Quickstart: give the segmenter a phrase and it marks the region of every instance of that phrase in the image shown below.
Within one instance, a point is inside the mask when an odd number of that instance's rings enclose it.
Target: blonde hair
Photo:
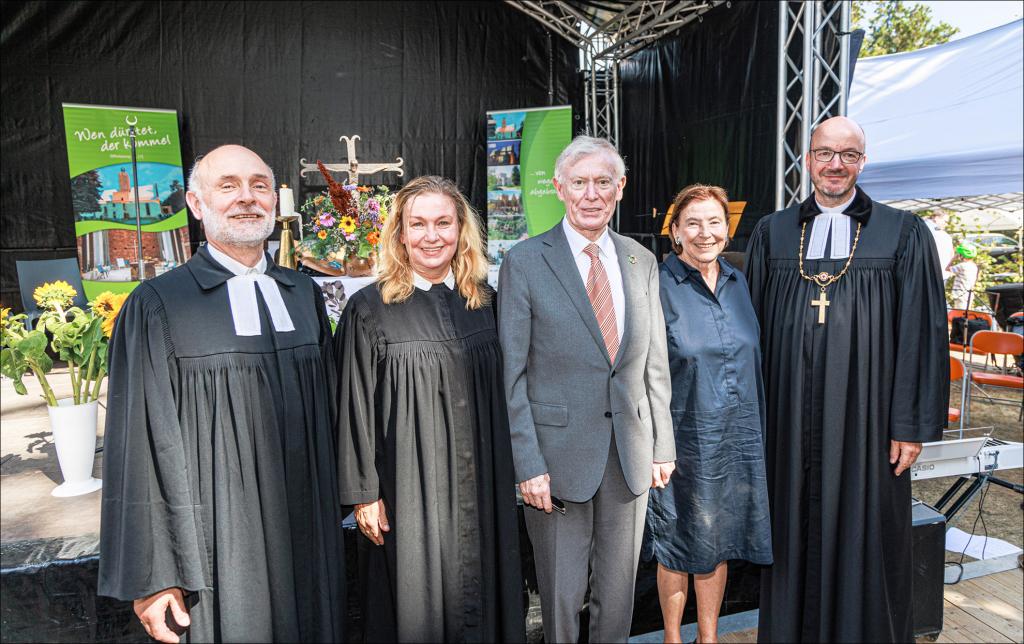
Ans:
[[[422,176],[412,180],[396,194],[392,211],[383,226],[379,250],[378,285],[384,304],[400,303],[408,299],[414,292],[414,272],[411,266],[406,248],[401,239],[405,218],[415,198],[425,194],[438,194],[448,197],[455,206],[459,228],[459,237],[452,265],[457,290],[467,300],[466,309],[478,309],[489,304],[489,292],[485,287],[488,271],[488,265],[480,221],[476,213],[454,183],[450,180],[439,176]]]
[[[672,232],[672,228],[685,209],[693,202],[702,201],[714,201],[721,205],[727,221],[729,212],[728,197],[725,189],[721,187],[701,184],[691,184],[678,193],[672,204],[673,212],[668,229],[672,248],[677,255],[683,250],[682,244],[677,244]],[[727,235],[726,244],[730,241]]]

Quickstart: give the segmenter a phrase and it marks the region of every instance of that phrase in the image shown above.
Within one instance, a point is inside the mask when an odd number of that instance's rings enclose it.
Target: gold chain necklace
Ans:
[[[804,249],[806,226],[806,220],[802,225],[799,252],[799,271],[802,278],[819,286],[820,290],[819,299],[811,301],[811,307],[818,307],[818,315],[817,324],[825,324],[825,310],[830,304],[826,294],[826,287],[837,281],[845,275],[850,266],[856,250],[863,225],[858,221],[855,237],[846,263],[842,270],[836,275],[823,271],[811,276],[804,273]]]

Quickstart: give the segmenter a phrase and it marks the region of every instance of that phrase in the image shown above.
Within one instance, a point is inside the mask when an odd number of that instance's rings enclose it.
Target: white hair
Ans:
[[[626,167],[624,161],[615,146],[605,139],[583,135],[577,135],[559,155],[555,163],[555,178],[562,182],[566,181],[565,170],[575,164],[584,157],[599,154],[605,154],[609,156],[613,163],[615,174],[614,180],[618,181],[626,175]]]

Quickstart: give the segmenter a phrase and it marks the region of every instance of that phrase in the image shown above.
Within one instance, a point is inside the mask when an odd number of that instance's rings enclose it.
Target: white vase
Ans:
[[[75,405],[72,398],[59,399],[57,407],[48,407],[51,429],[64,482],[53,490],[51,494],[58,497],[68,497],[90,493],[101,488],[103,480],[92,477],[96,443],[98,401]]]

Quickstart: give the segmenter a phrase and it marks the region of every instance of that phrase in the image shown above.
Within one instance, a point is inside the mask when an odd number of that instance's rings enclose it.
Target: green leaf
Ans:
[[[20,376],[12,379],[15,391],[21,395],[27,395],[27,389]]]
[[[364,240],[360,240],[358,252],[358,257],[365,259],[369,257],[370,254],[373,250],[373,246]]]
[[[47,343],[46,334],[42,331],[37,329],[28,333],[12,346],[28,360],[34,360],[40,355],[45,355]]]
[[[0,353],[0,371],[4,376],[16,381],[28,370],[28,366],[19,352],[11,348],[4,348]]]

